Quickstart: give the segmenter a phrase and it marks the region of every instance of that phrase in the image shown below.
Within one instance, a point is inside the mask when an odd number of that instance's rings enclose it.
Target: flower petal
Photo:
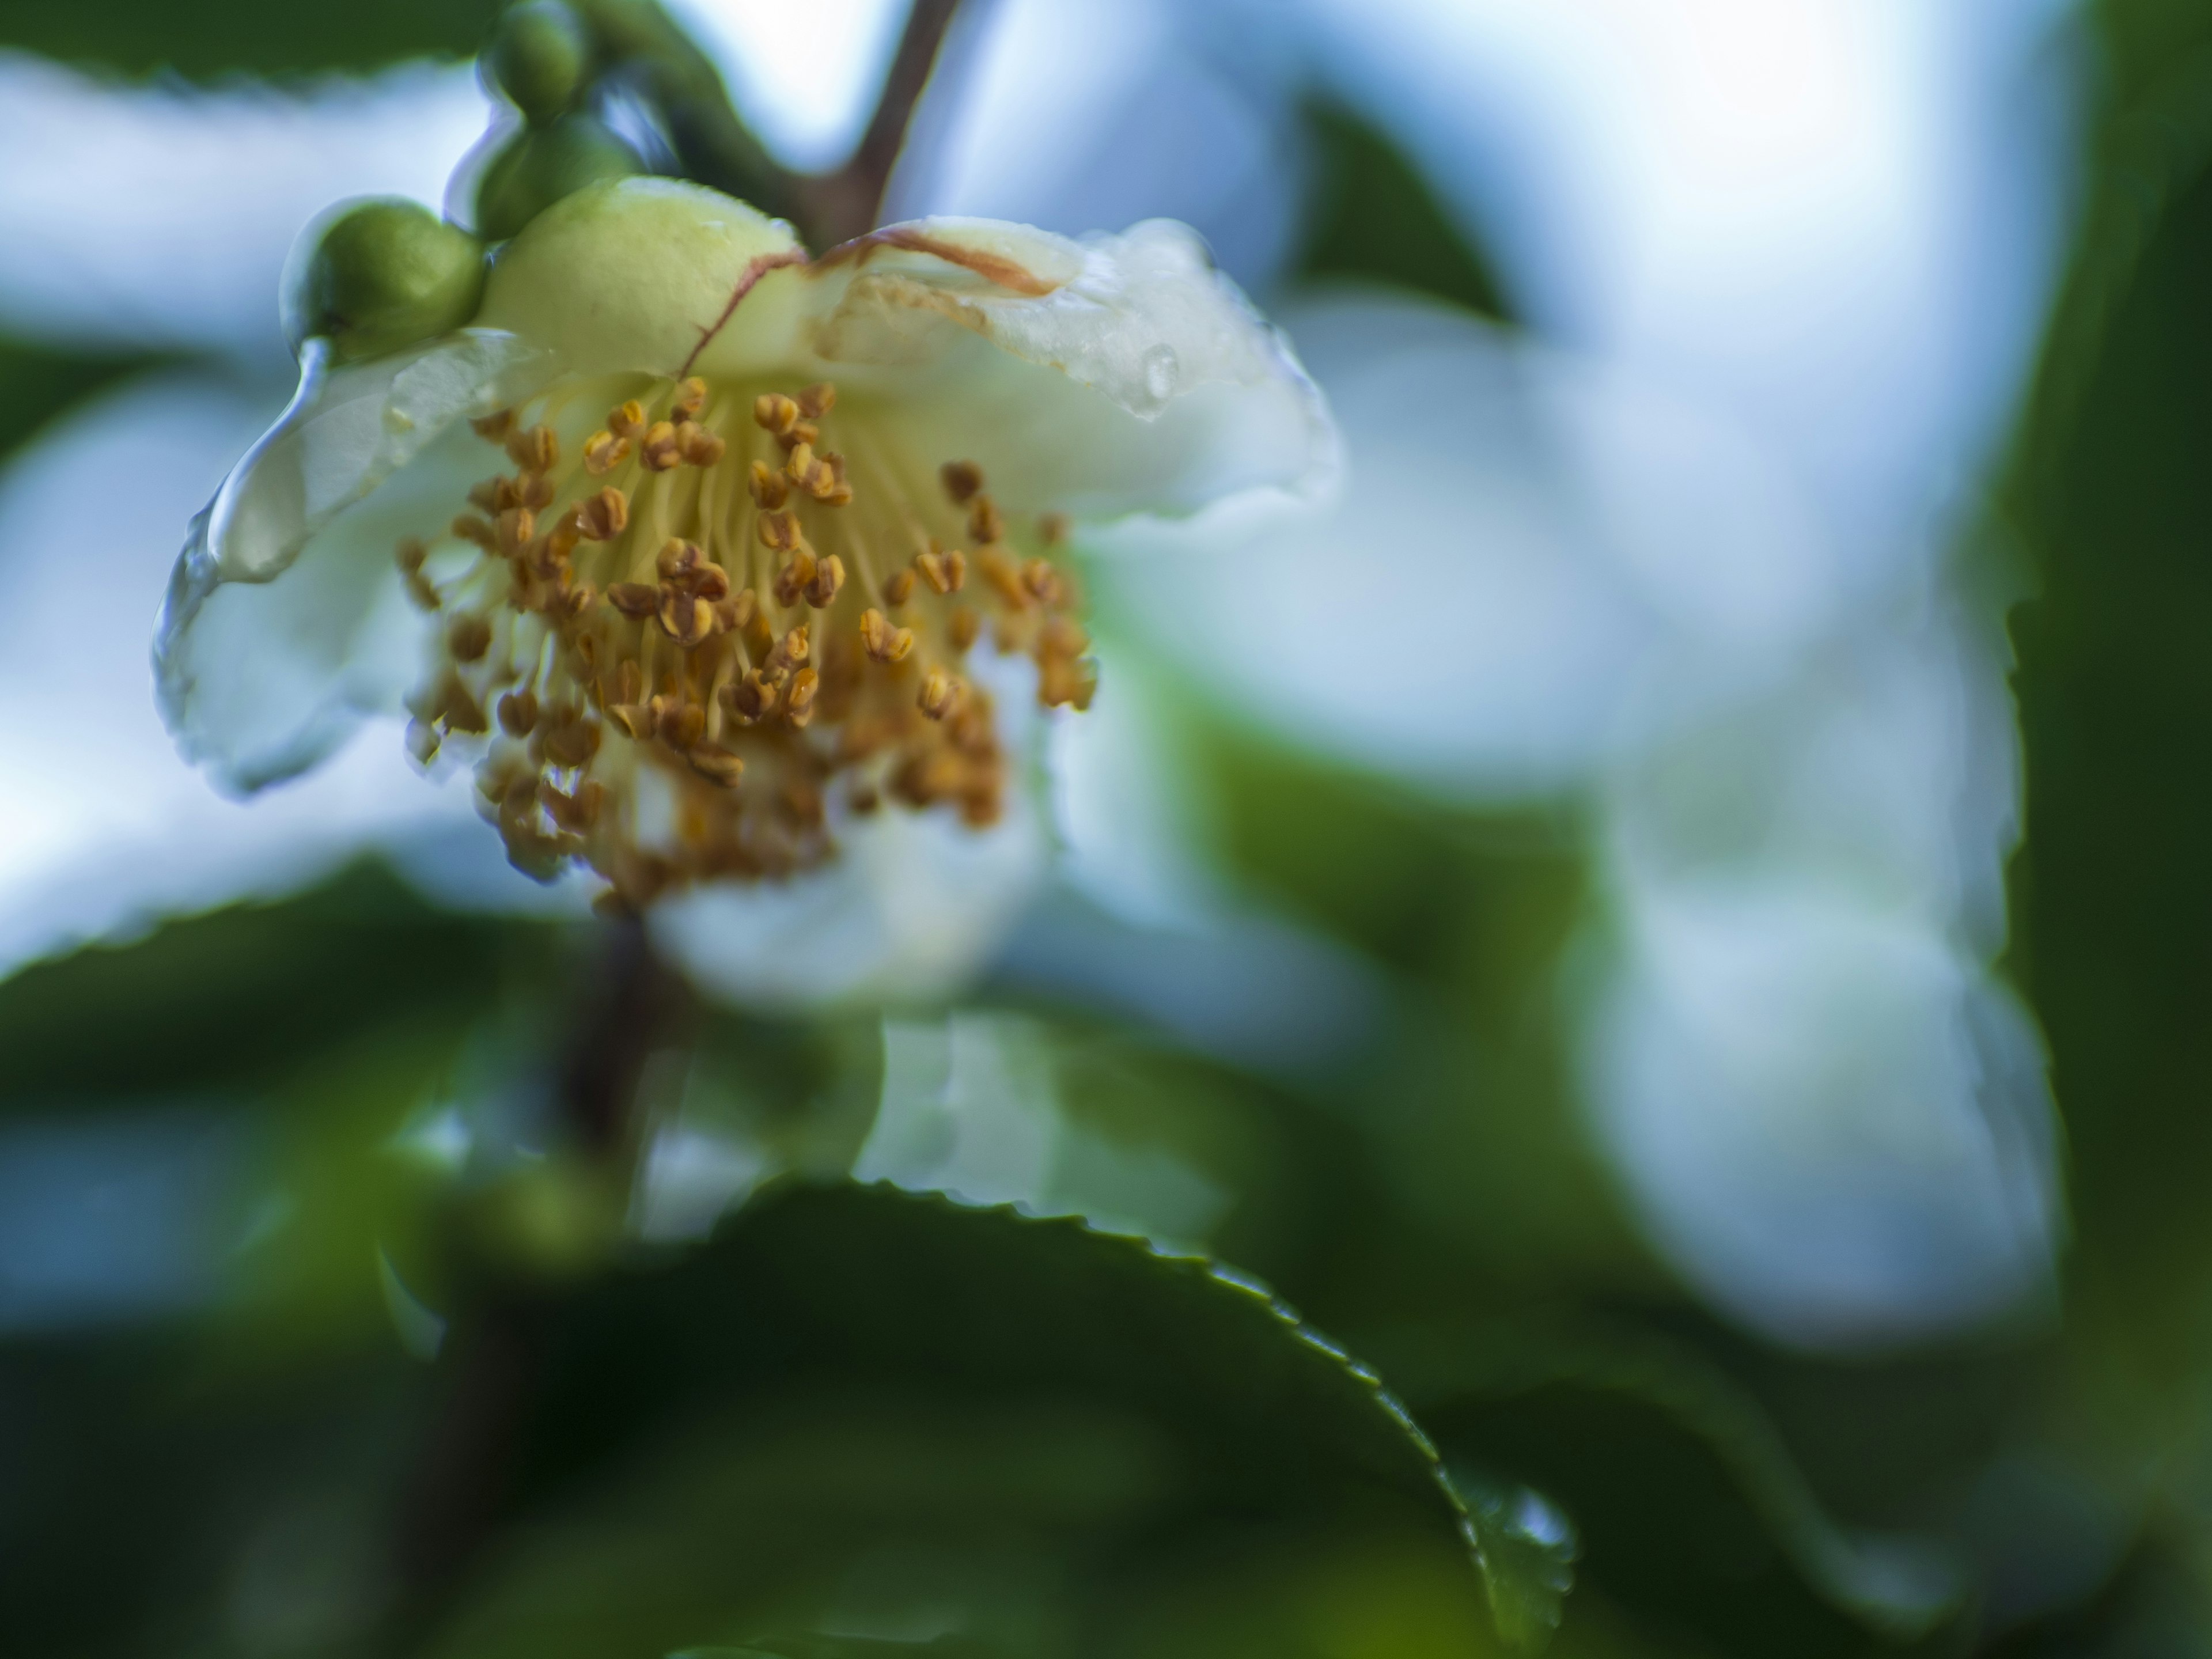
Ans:
[[[397,541],[466,491],[465,420],[514,398],[546,376],[550,357],[513,335],[471,329],[421,350],[334,370],[320,343],[311,343],[293,404],[237,466],[199,516],[175,568],[154,650],[156,690],[164,717],[187,757],[207,764],[223,786],[246,793],[306,769],[344,737],[361,714],[392,707],[412,660],[401,661],[413,638],[391,557]]]
[[[890,227],[824,256],[799,279],[815,285],[810,344],[825,374],[864,384],[884,397],[926,453],[951,446],[982,467],[1001,503],[1016,511],[1056,509],[1100,519],[1142,511],[1187,514],[1228,494],[1265,487],[1310,494],[1327,487],[1338,465],[1337,436],[1321,397],[1283,338],[1212,264],[1196,233],[1170,221],[1148,221],[1121,234],[1075,241],[1024,227],[977,220],[936,219]]]

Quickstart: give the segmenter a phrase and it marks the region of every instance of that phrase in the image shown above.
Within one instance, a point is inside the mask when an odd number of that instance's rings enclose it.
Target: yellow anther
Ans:
[[[1008,606],[1017,611],[1027,609],[1030,597],[1018,574],[1002,550],[988,546],[978,550],[976,563],[987,582]]]
[[[712,601],[672,586],[659,589],[659,621],[663,630],[683,648],[693,649],[714,635],[716,618]]]
[[[481,659],[489,649],[492,636],[490,623],[483,617],[464,616],[454,619],[448,627],[447,637],[447,649],[456,662],[471,663]]]
[[[734,787],[742,777],[744,763],[740,757],[721,749],[694,748],[686,757],[692,769],[712,782],[724,788]]]
[[[661,741],[678,750],[687,750],[703,736],[706,712],[702,708],[675,696],[655,696],[649,702],[656,720],[656,733]]]
[[[616,437],[634,439],[641,435],[646,428],[645,413],[641,403],[632,398],[610,410],[607,419],[607,428]]]
[[[724,704],[740,724],[748,726],[757,723],[774,707],[777,696],[776,688],[760,670],[749,670],[741,679],[726,689],[722,695]]]
[[[901,661],[912,649],[914,636],[911,629],[893,627],[879,610],[870,608],[863,612],[859,623],[860,639],[869,656],[878,662],[889,664]]]
[[[980,544],[999,543],[1004,533],[1004,519],[988,495],[977,494],[970,505],[968,524],[971,537]]]
[[[1095,692],[1097,679],[1096,667],[1091,662],[1058,656],[1048,656],[1041,661],[1037,697],[1042,707],[1071,705],[1079,710],[1088,708]]]
[[[596,495],[579,502],[574,511],[574,526],[580,536],[587,541],[608,541],[625,531],[629,521],[629,501],[623,492],[612,486],[605,487]]]
[[[536,728],[540,711],[538,702],[533,692],[525,689],[503,696],[497,703],[497,714],[500,726],[509,736],[525,738]]]
[[[781,509],[788,497],[789,483],[779,471],[772,469],[763,461],[757,459],[751,462],[749,473],[749,487],[752,498],[757,506],[765,510]]]
[[[656,571],[664,581],[689,583],[707,566],[704,554],[696,543],[672,537],[665,542],[656,558]]]
[[[747,628],[754,620],[757,609],[757,600],[752,590],[746,589],[717,601],[717,627],[723,631],[740,630]]]
[[[693,422],[686,422],[678,427],[678,447],[684,460],[692,465],[705,468],[719,465],[725,454],[726,446],[723,439]]]
[[[1066,616],[1054,616],[1048,618],[1039,633],[1038,649],[1042,655],[1072,657],[1079,656],[1089,648],[1090,638],[1081,626]]]
[[[953,609],[947,620],[948,639],[956,651],[963,653],[972,647],[980,633],[981,617],[975,611],[964,605]]]
[[[842,561],[837,556],[830,555],[818,560],[813,576],[805,586],[805,596],[811,607],[825,610],[833,603],[843,583],[845,574]]]
[[[754,420],[763,429],[779,436],[789,433],[800,417],[799,407],[794,400],[781,394],[769,393],[757,397],[754,406]]]
[[[804,727],[811,719],[820,683],[820,675],[812,668],[802,668],[793,674],[785,691],[783,707],[784,714],[794,726]]]
[[[757,525],[757,535],[762,544],[774,550],[788,551],[799,549],[803,543],[795,516],[787,510],[771,510],[760,514]]]
[[[470,424],[477,435],[489,441],[499,442],[505,438],[515,424],[516,417],[513,409],[502,409],[483,417],[471,419]]]
[[[597,753],[602,734],[599,725],[573,715],[563,720],[548,720],[542,740],[547,757],[556,765],[573,769],[587,764]]]
[[[629,440],[605,430],[593,434],[586,442],[583,450],[583,464],[586,471],[594,476],[600,476],[612,470],[629,456],[631,447]]]
[[[594,781],[586,781],[572,794],[547,781],[539,783],[537,793],[538,801],[559,827],[571,833],[580,833],[590,828],[598,818],[606,793],[604,786]]]
[[[495,516],[506,507],[513,505],[511,482],[502,476],[483,480],[471,487],[467,494],[469,502],[487,516]]]
[[[531,473],[524,475],[519,495],[520,504],[537,511],[550,502],[556,492],[554,480],[550,473]]]
[[[647,432],[641,450],[640,459],[647,470],[658,472],[670,471],[680,464],[682,458],[681,446],[677,436],[677,428],[671,422],[664,420],[654,423]]]
[[[497,544],[496,532],[490,523],[472,514],[464,514],[455,517],[449,527],[451,533],[458,538],[470,542],[489,552],[496,550]]]
[[[950,499],[957,505],[964,505],[982,488],[983,478],[981,470],[974,462],[954,461],[945,463],[939,469],[940,479]]]
[[[802,595],[807,592],[817,573],[817,562],[811,554],[802,550],[793,554],[774,579],[772,590],[779,605],[787,608],[798,604]]]
[[[598,592],[591,583],[580,583],[559,590],[552,609],[570,618],[581,617],[597,603]]]
[[[883,584],[883,594],[885,603],[894,607],[903,605],[911,597],[915,583],[914,571],[908,569],[901,569],[893,573]]]
[[[771,678],[780,680],[783,675],[797,669],[806,663],[810,650],[807,625],[801,623],[788,630],[777,643],[767,665],[766,672]]]
[[[1062,545],[1066,541],[1070,529],[1070,521],[1066,514],[1059,513],[1049,513],[1040,515],[1037,523],[1038,534],[1044,545],[1050,549]]]
[[[836,393],[833,385],[824,382],[808,386],[798,393],[795,400],[800,412],[808,419],[818,421],[835,406]]]
[[[659,605],[659,590],[653,586],[635,582],[614,583],[607,588],[605,596],[610,605],[623,615],[636,620],[657,615]]]
[[[1022,579],[1024,588],[1041,603],[1048,606],[1060,604],[1066,597],[1066,583],[1060,572],[1046,559],[1037,558],[1030,561],[1023,569]]]
[[[958,679],[939,668],[933,668],[924,675],[917,696],[917,706],[932,720],[941,720],[954,709],[960,700],[963,688]]]
[[[541,472],[550,471],[557,462],[559,452],[558,440],[550,427],[541,424],[526,429],[519,428],[509,431],[505,439],[506,452],[516,465],[526,470]]]
[[[672,403],[672,417],[679,422],[694,418],[704,405],[708,390],[705,381],[698,377],[690,377],[681,382]]]
[[[933,544],[930,549],[916,555],[914,565],[935,593],[945,595],[958,590],[964,583],[966,563],[964,554],[957,549],[945,553]]]
[[[497,526],[499,548],[501,551],[511,556],[522,550],[534,538],[536,526],[533,514],[527,507],[515,507],[501,513]]]
[[[816,424],[811,422],[802,420],[793,423],[790,429],[776,435],[776,441],[787,452],[802,443],[811,447],[819,441],[819,430]]]
[[[788,453],[784,471],[791,483],[801,488],[805,488],[816,465],[816,459],[811,442],[802,441],[794,446]]]

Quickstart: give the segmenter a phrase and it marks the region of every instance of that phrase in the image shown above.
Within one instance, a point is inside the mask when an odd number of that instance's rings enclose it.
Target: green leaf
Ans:
[[[200,81],[238,73],[266,76],[362,70],[413,56],[467,57],[477,51],[497,10],[496,0],[378,0],[375,4],[337,7],[296,4],[290,0],[226,0],[220,5],[183,6],[155,0],[103,0],[97,5],[53,4],[46,0],[0,0],[0,45],[138,76],[165,70]]]
[[[1488,258],[1442,205],[1426,179],[1391,142],[1361,118],[1338,106],[1316,103],[1307,110],[1307,130],[1315,157],[1316,174],[1311,222],[1295,273],[1305,279],[1352,278],[1386,283],[1439,297],[1503,322],[1514,318]]]
[[[60,416],[125,378],[167,361],[160,356],[143,354],[107,354],[59,349],[0,336],[0,459],[8,456]]]
[[[2203,1205],[2202,1173],[2212,1158],[2212,1116],[2203,1109],[2212,1065],[2212,775],[2202,761],[2212,746],[2212,15],[2200,8],[2124,3],[2100,9],[2116,66],[2097,131],[2094,185],[2014,461],[2003,520],[2032,562],[2032,597],[2012,619],[2027,790],[2024,847],[2012,870],[2013,967],[2028,990],[2050,1043],[2055,1093],[2067,1124],[2075,1243],[2068,1267],[2070,1346],[2101,1396],[2101,1430],[2154,1443],[2199,1433],[2203,1385],[2212,1364],[2212,1212]]]
[[[1688,1349],[1644,1335],[1515,1321],[1407,1331],[1382,1346],[1412,1401],[1449,1458],[1555,1498],[1572,1516],[1581,1547],[1577,1577],[1652,1627],[1685,1630],[1725,1652],[1857,1655],[1878,1640],[1907,1643],[1938,1628],[1955,1610],[1960,1588],[1952,1563],[1931,1547],[1903,1539],[1847,1532],[1829,1518],[1755,1399]],[[1533,1620],[1543,1619],[1546,1561],[1524,1547],[1512,1558],[1528,1576],[1516,1585]],[[1468,1482],[1479,1522],[1512,1512]]]
[[[711,1244],[664,1268],[616,1275],[545,1315],[538,1393],[489,1541],[424,1654],[577,1659],[755,1642],[763,1629],[957,1637],[1024,1656],[1335,1653],[1325,1635],[1410,1656],[1488,1650],[1484,1593],[1460,1505],[1426,1442],[1369,1375],[1261,1291],[1210,1265],[1084,1228],[878,1188],[783,1186],[758,1198]],[[459,1327],[448,1352],[457,1398],[487,1335]]]

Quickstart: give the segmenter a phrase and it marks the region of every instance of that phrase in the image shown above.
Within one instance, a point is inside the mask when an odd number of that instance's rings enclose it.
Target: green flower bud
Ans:
[[[308,338],[326,337],[341,361],[375,357],[465,325],[477,311],[485,276],[483,248],[476,240],[413,200],[374,197],[338,204],[310,223],[295,241],[284,270],[280,304],[285,335],[295,355]]]
[[[477,233],[488,241],[502,241],[514,235],[541,211],[590,184],[642,173],[643,161],[628,144],[597,118],[572,112],[542,126],[526,127],[489,163],[477,183],[475,208]]]
[[[549,121],[573,104],[583,85],[589,65],[592,43],[580,21],[562,0],[524,0],[504,12],[481,59],[495,84],[532,122]]]

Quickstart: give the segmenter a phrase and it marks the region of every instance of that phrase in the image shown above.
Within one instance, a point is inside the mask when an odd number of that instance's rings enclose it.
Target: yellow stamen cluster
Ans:
[[[442,620],[433,668],[411,700],[410,750],[426,763],[455,738],[482,738],[477,788],[517,866],[545,878],[579,860],[605,877],[621,902],[635,905],[693,880],[787,877],[834,855],[830,803],[865,814],[889,799],[916,810],[944,803],[978,828],[999,818],[1007,776],[990,696],[966,674],[966,656],[989,628],[996,649],[1034,659],[1041,703],[1086,708],[1096,684],[1068,576],[1051,556],[1066,531],[1055,520],[1011,526],[970,462],[947,462],[933,477],[891,445],[873,443],[865,406],[841,412],[827,384],[787,392],[715,387],[690,380],[604,387],[615,399],[586,435],[584,392],[557,393],[532,414],[507,410],[475,424],[512,466],[480,483],[438,543],[403,542],[397,556],[410,594]]]

